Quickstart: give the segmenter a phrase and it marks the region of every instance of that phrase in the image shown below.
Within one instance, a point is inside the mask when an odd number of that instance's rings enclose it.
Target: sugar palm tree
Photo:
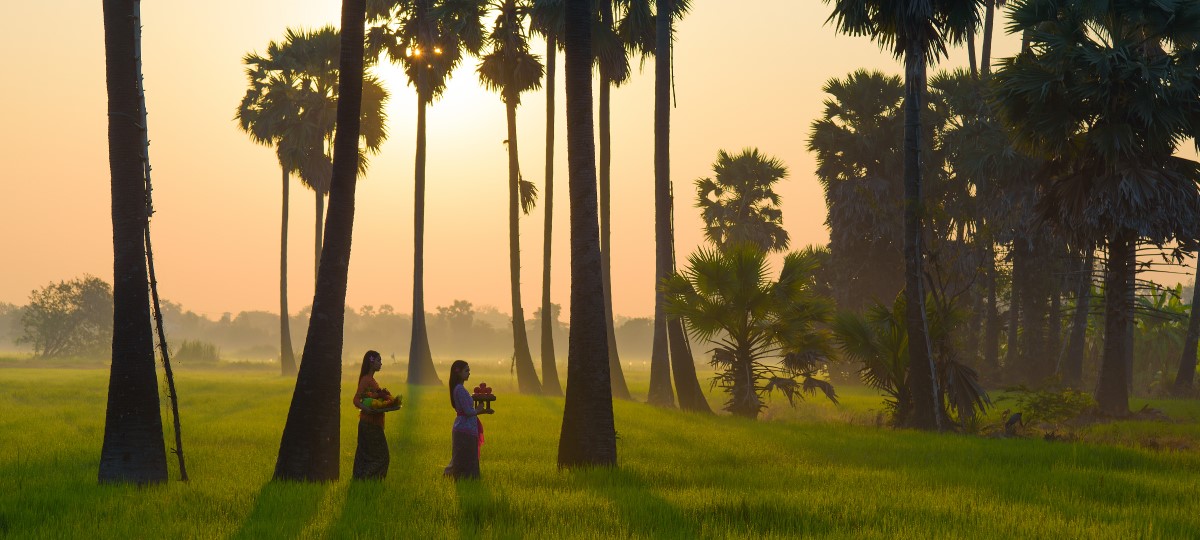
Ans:
[[[566,0],[564,36],[566,64],[565,69],[572,257],[571,270],[570,332],[568,350],[568,378],[557,460],[558,467],[598,466],[615,466],[617,462],[616,433],[613,415],[606,332],[604,322],[604,302],[598,224],[595,152],[592,117],[592,12],[588,0]]]
[[[520,390],[524,393],[541,393],[541,386],[530,354],[521,298],[520,283],[519,217],[521,212],[528,213],[533,207],[536,191],[532,183],[523,180],[520,174],[516,125],[516,113],[521,94],[540,88],[544,69],[538,57],[529,51],[527,22],[530,6],[526,1],[504,0],[502,4],[493,4],[498,16],[486,39],[491,51],[484,55],[478,69],[479,77],[484,86],[499,93],[506,107],[509,199],[509,235],[510,279],[512,306],[512,322],[514,341],[514,360]]]
[[[611,381],[614,396],[621,399],[631,399],[623,373],[615,337],[614,317],[612,301],[611,258],[611,89],[626,82],[630,75],[630,68],[625,46],[618,32],[615,6],[616,0],[594,0],[593,5],[598,10],[597,17],[593,20],[592,37],[592,48],[600,79],[598,89],[598,163],[600,239],[604,287],[605,308]]]
[[[412,332],[410,343],[407,382],[411,384],[440,384],[432,360],[424,309],[424,242],[426,163],[426,108],[443,93],[453,69],[461,62],[464,54],[478,54],[483,43],[482,19],[486,5],[483,0],[368,0],[367,13],[374,26],[368,31],[368,49],[373,56],[386,51],[391,61],[400,65],[417,92],[417,111],[414,186],[414,248]]]
[[[701,209],[702,218],[705,224],[705,238],[720,250],[748,242],[765,252],[783,251],[788,247],[789,235],[782,227],[782,213],[779,207],[781,198],[774,192],[773,185],[787,176],[787,168],[777,159],[748,148],[735,157],[723,150],[719,150],[717,160],[713,165],[714,177],[696,179],[695,184],[697,191],[697,207]]]
[[[903,103],[904,89],[900,77],[859,70],[842,79],[832,78],[823,88],[827,96],[823,115],[811,124],[808,149],[816,154],[818,179],[824,190],[828,213],[826,223],[830,231],[831,266],[835,268],[833,292],[840,310],[860,310],[873,304],[893,300],[903,287],[902,228],[902,174]]]
[[[673,220],[673,198],[670,174],[670,110],[672,51],[674,40],[673,22],[690,10],[690,0],[654,0],[652,23],[641,26],[652,27],[646,47],[655,55],[655,170],[655,284],[661,283],[675,271]],[[669,406],[673,400],[670,382],[673,375],[681,409],[705,413],[712,412],[699,384],[688,340],[680,319],[666,314],[664,294],[655,286],[655,300],[649,402]],[[628,44],[640,42],[632,36],[641,34],[633,22],[644,18],[650,7],[650,0],[632,0],[636,5],[628,8],[623,33],[630,36],[622,39]],[[660,13],[670,13],[670,17],[659,17]]]
[[[1180,142],[1200,127],[1197,39],[1200,34],[1200,5],[1190,2],[1145,3],[1135,0],[1061,4],[1047,0],[1028,0],[1013,2],[1011,32],[1023,31],[1030,45],[1027,51],[1005,60],[994,77],[998,85],[997,110],[1026,151],[1042,153],[1050,158],[1049,183],[1042,208],[1043,218],[1080,245],[1102,241],[1107,244],[1104,345],[1097,399],[1101,411],[1119,416],[1129,413],[1129,360],[1132,354],[1134,281],[1136,277],[1136,245],[1140,238],[1157,244],[1173,239],[1190,240],[1197,237],[1196,224],[1200,218],[1200,198],[1195,181],[1200,180],[1200,164],[1173,155]]]
[[[146,171],[142,157],[145,139],[139,119],[143,118],[138,76],[138,0],[104,0],[103,5],[105,57],[109,118],[108,131],[114,259],[112,359],[98,478],[100,482],[128,482],[142,484],[166,481],[167,477],[166,457],[156,374],[144,236],[148,225],[146,198]]]
[[[545,38],[547,48],[546,65],[546,146],[545,183],[543,195],[544,224],[541,311],[543,315],[553,313],[550,296],[554,189],[554,154],[556,73],[557,55],[562,39],[565,21],[565,0],[533,0],[530,11],[531,29]],[[553,317],[542,316],[541,321],[541,357],[543,393],[553,396],[560,396],[563,392],[558,376],[553,337]]]
[[[778,280],[771,281],[765,252],[752,243],[743,242],[720,249],[706,248],[692,255],[687,269],[668,278],[662,286],[669,312],[683,319],[692,335],[713,345],[711,364],[717,371],[713,381],[731,396],[723,408],[735,415],[753,419],[767,406],[763,398],[774,389],[782,390],[790,401],[819,389],[836,404],[836,396],[830,384],[814,376],[832,356],[832,337],[824,326],[833,314],[833,302],[815,292],[815,274],[819,266],[819,255],[811,249],[786,255]]]
[[[365,9],[364,0],[343,0],[342,8],[338,95],[329,212],[323,249],[311,316],[296,383],[281,441],[274,476],[278,480],[331,481],[339,478],[341,398],[340,391],[345,300],[353,226],[356,178],[361,158],[358,144],[364,81],[364,37]]]
[[[927,66],[946,54],[948,45],[961,43],[976,25],[978,0],[917,0],[906,2],[887,0],[824,0],[835,8],[829,19],[840,33],[868,37],[905,62],[904,209],[904,237],[906,306],[909,335],[910,365],[909,390],[914,404],[913,427],[932,430],[942,430],[942,414],[939,405],[931,346],[926,328],[923,259],[921,244],[924,217],[921,175],[921,113]]]

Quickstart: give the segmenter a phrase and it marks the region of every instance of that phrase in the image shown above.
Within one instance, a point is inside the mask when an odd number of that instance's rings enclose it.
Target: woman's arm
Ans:
[[[377,384],[372,377],[366,376],[359,380],[358,388],[352,400],[354,406],[362,410],[368,410],[363,407],[362,400],[363,397],[369,397],[368,393],[375,388],[377,388]]]

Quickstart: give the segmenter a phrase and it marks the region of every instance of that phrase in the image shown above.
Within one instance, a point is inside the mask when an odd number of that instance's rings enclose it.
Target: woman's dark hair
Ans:
[[[449,383],[449,392],[451,405],[454,407],[454,388],[463,382],[463,380],[460,375],[461,371],[469,365],[465,360],[457,360],[452,363],[450,370]]]
[[[371,373],[370,360],[373,358],[379,358],[381,361],[381,356],[377,351],[369,350],[364,354],[362,365],[360,372],[360,380]]]

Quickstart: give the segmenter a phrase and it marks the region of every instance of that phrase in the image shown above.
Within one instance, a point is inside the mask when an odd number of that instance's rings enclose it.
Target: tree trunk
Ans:
[[[1076,284],[1075,297],[1075,308],[1072,319],[1072,326],[1065,359],[1061,373],[1063,383],[1068,387],[1078,389],[1082,388],[1082,372],[1085,350],[1089,311],[1090,307],[1092,275],[1094,263],[1094,251],[1089,247],[1080,266],[1079,280]]]
[[[544,217],[543,279],[541,306],[542,311],[541,336],[542,389],[544,394],[552,396],[561,396],[563,392],[558,378],[553,336],[554,324],[550,292],[551,284],[551,265],[554,185],[553,181],[554,163],[555,79],[557,45],[556,38],[552,35],[547,37],[547,62],[546,67],[547,87],[545,190],[543,195]]]
[[[1105,326],[1104,347],[1097,393],[1097,401],[1101,411],[1112,416],[1126,416],[1129,412],[1129,374],[1125,358],[1130,327],[1133,323],[1132,305],[1129,301],[1131,278],[1136,269],[1130,263],[1135,250],[1136,233],[1130,230],[1122,230],[1109,239],[1108,259],[1105,280]]]
[[[599,209],[601,258],[604,293],[605,324],[608,334],[608,349],[612,390],[613,397],[629,400],[631,396],[624,377],[615,336],[614,316],[612,302],[611,261],[611,202],[610,191],[611,169],[611,127],[610,118],[612,81],[602,68],[600,74],[598,114],[599,118],[598,134],[599,138]],[[612,0],[600,0],[602,23],[610,27],[613,25]]]
[[[929,341],[926,317],[922,262],[923,199],[920,172],[920,115],[925,84],[926,67],[925,53],[915,40],[905,53],[906,83],[905,95],[904,172],[905,192],[904,215],[904,238],[906,297],[906,322],[909,338],[910,371],[907,382],[913,405],[909,426],[919,429],[940,431],[942,427],[941,409],[931,346]]]
[[[979,71],[976,56],[976,46],[975,48],[976,33],[974,27],[972,27],[967,36],[967,50],[969,58],[969,68],[972,78],[977,80],[979,77]]]
[[[426,110],[429,99],[427,89],[427,70],[419,70],[418,78],[417,121],[414,193],[414,254],[412,328],[410,344],[407,379],[407,384],[418,384],[441,385],[433,363],[425,317],[423,279],[426,148]],[[424,2],[419,2],[418,9],[422,14]]]
[[[339,478],[342,354],[345,301],[353,226],[363,74],[363,55],[365,12],[365,0],[343,0],[337,118],[330,192],[330,205],[326,228],[326,240],[321,259],[321,271],[316,285],[311,316],[295,389],[281,440],[274,476],[276,480],[333,481]]]
[[[604,295],[597,216],[595,150],[593,137],[591,84],[592,80],[591,3],[583,0],[566,0],[566,85],[571,238],[571,290],[567,388],[557,459],[559,467],[590,466],[615,466],[617,462],[616,434],[613,416],[605,320]]]
[[[516,124],[516,106],[513,101],[506,99],[506,108],[508,139],[509,191],[509,234],[510,282],[512,309],[512,322],[514,345],[514,360],[519,388],[522,393],[533,394],[541,394],[541,383],[538,379],[530,353],[521,299],[520,282],[520,256],[519,233],[520,201],[519,182],[520,178]]]
[[[1008,331],[1006,337],[1006,350],[1004,367],[1001,379],[1007,382],[1012,382],[1020,364],[1019,344],[1022,296],[1025,292],[1022,287],[1023,279],[1023,257],[1016,248],[1018,240],[1014,240],[1014,246],[1012,250],[1012,272],[1010,282],[1010,291]]]
[[[1193,384],[1196,369],[1198,341],[1200,341],[1200,314],[1195,313],[1195,307],[1200,304],[1200,257],[1198,257],[1197,272],[1193,287],[1193,295],[1189,310],[1189,323],[1184,346],[1181,355],[1180,365],[1173,386],[1173,393],[1179,396],[1189,396],[1193,391]]]
[[[1000,325],[999,312],[997,306],[997,286],[995,253],[991,238],[989,237],[984,264],[986,269],[987,289],[987,307],[984,342],[984,365],[993,377],[999,373],[999,343]]]
[[[323,194],[314,189],[315,201],[315,212],[314,257],[314,284],[319,280],[320,262],[322,247],[324,223],[323,222],[325,213],[324,208],[325,203]]]
[[[145,172],[142,156],[144,136],[139,126],[141,115],[137,76],[135,0],[105,0],[103,4],[105,53],[109,119],[108,131],[114,259],[113,264],[113,320],[112,355],[103,440],[98,472],[99,482],[129,482],[141,484],[166,481],[167,477],[166,457],[154,356],[144,237],[147,223]]]
[[[676,391],[678,395],[680,408],[684,410],[709,414],[713,413],[706,399],[698,380],[694,361],[686,334],[680,319],[676,318],[669,318],[667,323],[671,354],[671,366],[675,381]]]
[[[288,170],[283,169],[282,178],[283,196],[282,194],[280,269],[280,333],[281,345],[280,350],[281,372],[282,376],[294,376],[296,372],[296,367],[290,332],[289,309],[287,300],[287,272],[289,204],[290,188]]]
[[[671,372],[667,317],[664,308],[664,295],[659,287],[673,271],[673,232],[671,228],[672,203],[670,177],[670,36],[671,17],[662,15],[670,13],[670,0],[656,0],[657,23],[655,52],[654,137],[655,251],[653,340],[652,345],[649,388],[647,400],[650,404],[669,407],[674,406],[674,393],[671,386]]]
[[[996,0],[985,0],[985,16],[982,42],[980,63],[981,67],[981,76],[986,79],[990,74],[991,55],[993,39],[994,17]]]
[[[1051,280],[1052,286],[1047,320],[1046,345],[1045,349],[1047,356],[1054,355],[1045,359],[1039,371],[1039,375],[1043,381],[1054,374],[1063,354],[1062,323],[1061,311],[1062,307],[1062,295],[1063,283],[1057,273]]]

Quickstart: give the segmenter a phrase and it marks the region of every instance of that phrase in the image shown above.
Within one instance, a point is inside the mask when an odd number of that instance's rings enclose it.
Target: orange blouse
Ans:
[[[381,388],[372,376],[368,375],[361,378],[356,392],[353,399],[353,404],[360,409],[360,413],[359,418],[361,422],[377,425],[383,428],[385,413],[369,412],[361,409],[362,403],[362,399],[368,397],[375,397]]]

